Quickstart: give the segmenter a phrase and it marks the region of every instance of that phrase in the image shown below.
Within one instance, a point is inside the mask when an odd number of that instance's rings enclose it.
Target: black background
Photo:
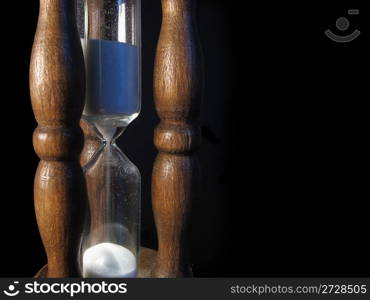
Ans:
[[[201,120],[203,143],[199,153],[203,178],[202,199],[193,205],[190,227],[190,250],[195,276],[219,277],[274,276],[369,276],[368,211],[365,206],[368,199],[368,134],[365,128],[369,116],[365,108],[365,81],[369,70],[366,59],[368,33],[365,24],[368,13],[353,0],[342,3],[335,1],[296,1],[288,3],[238,1],[198,0],[198,28],[203,48],[205,69],[205,93]],[[29,59],[38,11],[38,1],[3,2],[2,35],[2,127],[1,232],[1,257],[0,277],[32,277],[46,260],[35,220],[32,195],[33,179],[38,160],[32,148],[32,133],[36,125],[31,109],[28,86]],[[150,175],[156,152],[152,144],[152,132],[158,121],[152,100],[152,70],[161,17],[160,1],[142,0],[143,60],[143,99],[142,112],[118,142],[122,149],[141,171],[143,184],[142,205],[142,238],[144,246],[157,247],[150,200]],[[338,44],[328,39],[323,33],[328,28],[337,33],[335,22],[338,17],[345,16],[349,8],[360,9],[360,16],[348,16],[351,26],[346,34],[357,28],[363,32],[358,39],[348,44]]]

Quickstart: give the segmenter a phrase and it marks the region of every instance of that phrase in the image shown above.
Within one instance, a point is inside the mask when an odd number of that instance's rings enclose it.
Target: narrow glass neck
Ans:
[[[111,145],[115,144],[115,143],[118,138],[118,137],[122,135],[126,128],[127,127],[108,127],[93,123],[92,126],[94,126],[94,129],[97,135],[102,142],[107,145]]]

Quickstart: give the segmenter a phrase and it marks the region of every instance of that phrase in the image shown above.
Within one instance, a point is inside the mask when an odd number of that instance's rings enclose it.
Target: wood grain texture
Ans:
[[[103,237],[107,237],[110,232],[104,232],[107,228],[105,225],[107,221],[106,209],[105,207],[106,203],[106,181],[104,165],[95,162],[93,165],[84,170],[84,175],[87,189],[88,207],[88,221],[89,231],[94,233],[92,243],[101,241]],[[80,158],[81,165],[84,167],[92,160],[94,160],[93,156],[97,155],[97,160],[103,159],[100,154],[103,144],[95,131],[83,118],[80,123],[84,134],[84,146]],[[96,176],[96,174],[101,174],[101,176]]]
[[[154,143],[159,152],[153,167],[152,184],[152,196],[154,215],[158,237],[158,253],[155,265],[151,277],[179,277],[186,276],[185,241],[187,221],[191,203],[198,195],[200,175],[196,152],[200,144],[201,137],[198,122],[202,93],[202,69],[200,48],[195,27],[194,16],[195,2],[190,0],[162,0],[163,20],[156,54],[154,74],[154,95],[157,112],[161,120],[154,134]]]
[[[81,119],[80,124],[81,127],[84,134],[84,144],[82,152],[80,156],[80,160],[81,166],[83,166],[87,164],[93,156],[98,150],[98,149],[102,147],[102,142],[99,138],[97,134],[89,125],[84,119]]]
[[[71,277],[78,276],[77,257],[78,244],[84,218],[86,199],[86,187],[79,159],[83,144],[83,136],[79,123],[84,103],[85,83],[83,56],[75,19],[75,2],[71,0],[40,0],[40,7],[38,23],[33,46],[30,67],[30,91],[33,110],[38,124],[33,137],[34,149],[41,160],[36,173],[34,187],[34,198],[37,221],[42,240],[47,254],[48,264],[48,272],[47,277]]]

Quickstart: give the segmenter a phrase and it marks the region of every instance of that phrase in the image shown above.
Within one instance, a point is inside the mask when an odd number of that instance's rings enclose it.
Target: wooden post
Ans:
[[[72,277],[78,275],[77,260],[77,252],[81,226],[84,220],[86,189],[83,175],[79,162],[79,157],[83,144],[83,136],[79,124],[84,102],[85,80],[83,57],[75,19],[75,2],[71,0],[40,0],[40,8],[37,28],[32,53],[30,69],[30,89],[33,109],[38,125],[34,133],[34,149],[41,160],[35,176],[34,193],[35,209],[39,229],[48,259],[48,277]]]
[[[158,252],[154,268],[152,272],[152,277],[180,277],[186,275],[186,268],[184,258],[184,242],[187,219],[191,201],[197,196],[199,183],[199,168],[195,152],[199,146],[201,137],[197,121],[201,102],[202,82],[202,70],[200,58],[200,49],[194,23],[194,1],[188,0],[162,0],[163,20],[156,55],[154,74],[154,96],[157,111],[161,121],[154,133],[154,142],[159,152],[154,165],[152,180],[152,196],[154,215],[158,237]]]

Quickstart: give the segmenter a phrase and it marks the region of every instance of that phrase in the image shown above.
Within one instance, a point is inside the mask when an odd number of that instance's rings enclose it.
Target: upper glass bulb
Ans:
[[[125,127],[139,115],[141,104],[141,77],[140,24],[140,0],[85,0],[85,4],[81,12],[78,24],[84,51],[86,70],[86,101],[83,116],[88,122],[108,127]]]

